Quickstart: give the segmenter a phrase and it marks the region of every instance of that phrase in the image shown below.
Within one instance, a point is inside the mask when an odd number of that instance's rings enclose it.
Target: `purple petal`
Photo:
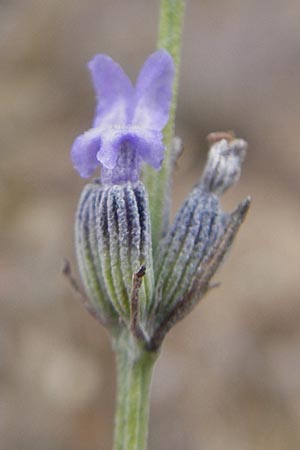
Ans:
[[[136,182],[139,178],[140,172],[141,158],[138,153],[138,143],[135,136],[132,136],[130,133],[122,135],[110,144],[117,149],[117,156],[116,163],[113,169],[108,169],[106,166],[102,165],[101,170],[101,179],[104,184],[120,184],[129,182]]]
[[[107,56],[102,54],[98,54],[87,64],[91,74],[98,101],[94,122],[94,126],[120,125],[124,125],[127,123],[128,115],[131,114],[130,108],[132,104],[134,93],[134,89],[131,82],[120,66],[114,60]]]
[[[134,113],[133,124],[146,128],[150,128],[158,130],[162,130],[167,123],[170,109],[172,94],[172,86],[174,75],[174,65],[173,60],[169,53],[165,50],[161,49],[152,54],[146,61],[143,66],[138,77],[136,88],[135,110]]]
[[[101,134],[102,142],[101,148],[97,154],[97,159],[102,165],[108,169],[114,169],[117,161],[118,155],[121,145],[122,140],[127,131],[127,127],[121,128],[116,128],[110,127],[103,130]]]
[[[164,156],[164,146],[162,141],[163,139],[162,133],[160,131],[146,130],[140,130],[140,132],[134,135],[134,137],[138,153],[138,154],[142,160],[153,167],[154,169],[159,170],[161,166]]]
[[[131,126],[126,127],[105,129],[101,134],[102,143],[101,148],[97,155],[99,162],[108,169],[114,169],[118,160],[119,152],[125,146],[130,146],[133,151],[137,154],[140,160],[149,164],[154,168],[158,170],[161,166],[163,160],[164,146],[162,142],[163,137],[161,131],[152,130]]]
[[[86,178],[90,177],[92,175],[99,163],[96,156],[101,146],[101,141],[99,129],[91,129],[83,134],[76,138],[72,146],[71,153],[71,159],[73,163],[74,168],[78,171],[81,177]]]

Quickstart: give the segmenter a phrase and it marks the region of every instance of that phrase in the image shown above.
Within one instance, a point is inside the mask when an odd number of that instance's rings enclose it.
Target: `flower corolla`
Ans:
[[[145,62],[139,74],[135,87],[119,65],[107,55],[100,54],[95,56],[88,64],[97,98],[97,105],[92,128],[75,139],[71,151],[71,157],[74,166],[82,177],[87,178],[93,174],[98,165],[101,165],[101,179],[104,184],[121,184],[129,181],[134,182],[139,178],[141,164],[145,162],[157,170],[161,167],[164,151],[162,131],[168,120],[172,94],[172,86],[174,75],[174,66],[172,57],[166,50],[160,49],[152,54]]]

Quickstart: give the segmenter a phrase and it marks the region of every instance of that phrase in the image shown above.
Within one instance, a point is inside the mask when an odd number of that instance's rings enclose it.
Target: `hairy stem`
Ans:
[[[174,60],[175,68],[175,77],[173,85],[173,94],[169,120],[164,130],[164,143],[166,148],[163,165],[159,172],[154,171],[151,167],[147,166],[144,172],[144,180],[149,194],[153,249],[155,251],[157,244],[166,228],[168,220],[170,204],[169,203],[171,182],[172,160],[172,141],[174,133],[174,127],[177,99],[181,41],[185,0],[161,0],[160,13],[160,21],[158,37],[158,48],[164,48],[170,53]]]
[[[157,358],[157,353],[147,352],[141,349],[134,338],[127,331],[115,340],[115,344],[117,368],[117,394],[114,443],[114,450],[146,450],[147,446],[149,406],[149,394],[152,375],[154,365]]]

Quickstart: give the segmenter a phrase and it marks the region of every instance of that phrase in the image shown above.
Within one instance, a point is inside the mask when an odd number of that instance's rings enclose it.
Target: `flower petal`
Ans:
[[[130,110],[134,94],[134,89],[131,82],[120,66],[114,60],[107,56],[102,54],[98,54],[87,64],[91,74],[98,101],[94,122],[94,126],[120,125],[124,125],[127,123],[128,115],[132,113]]]
[[[119,151],[121,146],[121,142],[125,132],[126,133],[123,128],[121,129],[119,128],[109,127],[102,131],[101,135],[102,141],[101,148],[97,154],[97,159],[105,168],[110,169],[114,169],[116,165]],[[125,130],[127,130],[126,126]]]
[[[174,65],[173,60],[169,53],[165,50],[161,49],[152,54],[145,62],[139,74],[136,86],[136,92],[134,118],[132,123],[139,126],[158,130],[162,130],[167,122],[171,103],[172,93],[172,86],[174,75]]]
[[[138,127],[128,126],[117,129],[113,128],[103,130],[101,134],[102,144],[97,156],[100,163],[108,169],[114,169],[118,159],[118,153],[124,145],[129,145],[139,158],[141,162],[143,161],[147,163],[157,170],[160,168],[163,160],[164,146],[162,141],[163,137],[160,131],[144,129]]]
[[[134,135],[137,151],[140,158],[142,160],[153,167],[154,169],[159,170],[161,166],[164,156],[164,146],[162,141],[163,139],[162,133],[160,131],[146,130],[140,130],[139,133]]]
[[[73,163],[74,168],[78,171],[81,177],[86,178],[90,177],[92,175],[99,163],[96,156],[101,146],[101,140],[100,133],[99,129],[91,129],[76,138],[72,146],[71,151],[71,159]]]
[[[107,143],[107,146],[103,145],[103,148],[109,149],[111,155],[113,151],[115,159],[113,168],[108,168],[107,159],[103,165],[102,163],[101,172],[101,179],[104,184],[122,184],[130,181],[134,182],[138,181],[140,172],[141,159],[138,153],[138,143],[135,135],[131,135],[130,133],[125,133],[123,135],[116,136],[114,140]],[[102,156],[105,154],[102,151]]]

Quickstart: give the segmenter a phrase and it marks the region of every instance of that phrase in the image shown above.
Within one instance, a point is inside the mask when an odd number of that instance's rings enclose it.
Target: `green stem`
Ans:
[[[156,353],[147,352],[141,349],[138,344],[131,335],[123,333],[115,341],[115,345],[117,368],[117,397],[115,423],[114,450],[146,450],[147,445],[150,387],[153,369],[157,357]]]
[[[144,181],[149,194],[153,249],[155,249],[166,227],[168,220],[170,204],[169,204],[171,181],[171,175],[173,162],[172,153],[172,141],[174,134],[174,126],[177,100],[181,42],[185,1],[183,0],[161,0],[160,13],[160,20],[158,38],[158,48],[163,48],[167,50],[173,58],[175,66],[175,77],[173,85],[173,94],[169,120],[164,130],[164,143],[166,148],[165,152],[164,161],[161,169],[158,173],[148,166],[144,169]]]

